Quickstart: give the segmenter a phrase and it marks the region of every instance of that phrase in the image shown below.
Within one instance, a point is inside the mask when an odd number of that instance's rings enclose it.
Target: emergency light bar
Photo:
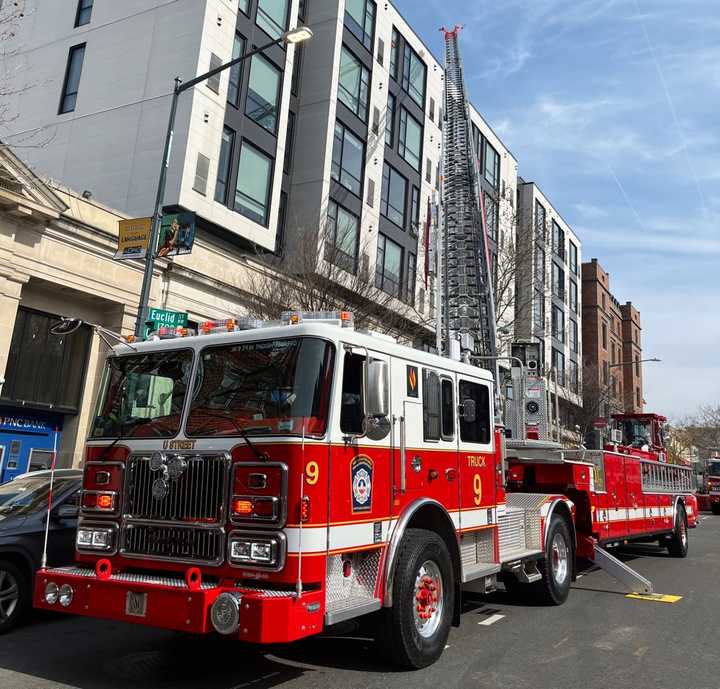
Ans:
[[[353,327],[354,319],[352,311],[322,311],[314,312],[292,311],[286,311],[281,314],[281,321],[283,325],[296,325],[306,321],[325,322],[337,324],[343,327]]]
[[[147,340],[157,340],[172,339],[182,337],[192,336],[196,334],[195,331],[183,326],[176,327],[168,326],[162,326],[149,334]]]

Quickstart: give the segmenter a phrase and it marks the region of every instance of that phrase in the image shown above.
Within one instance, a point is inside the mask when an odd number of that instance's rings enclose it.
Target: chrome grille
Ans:
[[[132,519],[175,522],[219,523],[224,520],[228,478],[229,459],[228,455],[179,455],[187,462],[187,466],[181,475],[174,479],[166,478],[167,494],[159,498],[153,496],[153,484],[164,477],[164,471],[151,471],[149,456],[131,456],[127,465],[125,516]]]
[[[186,562],[195,562],[209,564],[217,564],[222,560],[224,549],[224,535],[222,529],[210,529],[201,527],[146,524],[137,524],[131,523],[125,525],[121,550],[124,555],[147,557],[153,559],[180,559]]]

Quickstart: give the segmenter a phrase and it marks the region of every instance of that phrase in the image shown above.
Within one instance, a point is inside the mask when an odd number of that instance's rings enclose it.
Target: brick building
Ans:
[[[582,263],[582,323],[583,379],[585,388],[584,403],[587,408],[597,407],[597,416],[605,416],[619,411],[643,412],[642,378],[640,364],[642,350],[641,337],[640,312],[628,301],[623,305],[615,298],[610,289],[610,276],[594,257],[590,262]]]

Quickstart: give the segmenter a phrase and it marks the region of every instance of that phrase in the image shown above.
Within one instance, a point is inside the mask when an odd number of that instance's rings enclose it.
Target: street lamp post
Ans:
[[[651,358],[643,359],[634,361],[620,362],[608,365],[608,368],[610,368],[622,366],[631,365],[648,362],[661,362],[662,360],[656,357]]]
[[[180,94],[207,80],[211,77],[240,63],[256,54],[261,53],[276,45],[301,43],[313,37],[313,32],[309,27],[299,26],[286,32],[277,39],[247,52],[232,60],[186,82],[176,77],[173,91],[161,169],[159,177],[149,242],[146,257],[138,313],[135,328],[135,335],[138,340],[142,338],[147,318],[150,292],[155,260],[155,252],[162,218],[161,209],[164,198],[178,103]]]

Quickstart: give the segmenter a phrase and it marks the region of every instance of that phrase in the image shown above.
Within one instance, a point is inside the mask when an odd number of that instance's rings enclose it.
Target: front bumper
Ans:
[[[222,583],[202,583],[197,591],[190,589],[182,578],[144,574],[116,573],[105,579],[99,578],[92,569],[80,567],[44,568],[36,573],[34,593],[34,607],[41,609],[202,634],[214,632],[210,617],[210,609],[220,593],[229,592],[240,596],[240,624],[236,636],[241,640],[256,643],[280,643],[292,641],[318,633],[323,629],[324,597],[321,591],[306,592],[298,596],[293,592],[228,586]],[[59,587],[68,583],[73,589],[72,602],[65,608],[59,603],[47,604],[44,594],[45,586],[52,581]]]

